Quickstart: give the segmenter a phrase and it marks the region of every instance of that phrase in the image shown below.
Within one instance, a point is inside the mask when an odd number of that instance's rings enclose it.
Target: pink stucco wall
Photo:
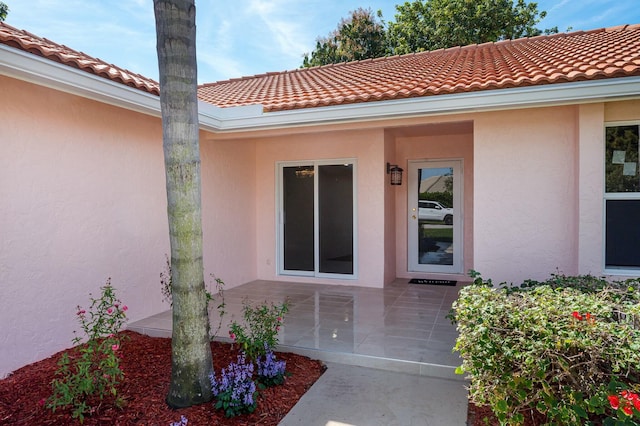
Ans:
[[[576,107],[569,106],[509,111],[479,114],[474,121],[474,261],[476,270],[495,281],[520,282],[525,278],[544,279],[557,270],[567,274],[577,274],[576,229],[573,222],[577,220],[576,165]]]
[[[256,229],[258,216],[256,194],[256,152],[254,143],[246,140],[215,140],[213,135],[203,133],[201,137],[202,187],[203,251],[206,285],[213,285],[210,273],[223,280],[227,289],[257,279],[256,265]]]
[[[119,296],[129,307],[129,320],[134,321],[168,309],[168,305],[162,302],[159,274],[165,267],[165,256],[169,251],[161,120],[0,76],[0,91],[9,102],[0,102],[0,200],[0,284],[0,377],[25,364],[45,357],[72,344],[73,330],[80,331],[75,315],[76,305],[89,306],[89,292],[96,297],[109,276]],[[213,283],[210,273],[224,280],[228,288],[256,279],[255,144],[235,141],[211,141],[211,134],[201,133],[203,207],[204,261],[206,282]]]
[[[0,224],[0,377],[29,362],[40,359],[72,344],[73,330],[80,330],[75,318],[76,305],[89,306],[89,292],[96,297],[109,276],[119,296],[129,307],[129,316],[133,321],[163,310],[158,276],[164,265],[164,253],[168,253],[168,240],[161,131],[159,120],[0,76],[0,91],[4,100],[0,104]]]
[[[397,194],[401,192],[401,187],[388,185],[383,183],[385,201],[384,202],[384,238],[385,242],[384,257],[384,284],[392,282],[397,277],[396,258],[397,249],[396,228],[396,204]],[[384,149],[385,163],[398,164],[399,162],[396,156],[396,135],[391,131],[385,131],[384,138]]]
[[[592,274],[598,276],[602,274],[603,266],[603,227],[604,217],[603,204],[604,182],[604,104],[599,103],[577,106],[577,117],[578,141],[576,145],[577,170],[578,178],[576,182],[577,186],[577,217],[573,224],[577,241],[575,245],[577,260],[577,271],[581,274]]]
[[[626,101],[606,103],[604,106],[604,119],[606,122],[627,121],[640,120],[640,100],[632,100],[630,101]]]

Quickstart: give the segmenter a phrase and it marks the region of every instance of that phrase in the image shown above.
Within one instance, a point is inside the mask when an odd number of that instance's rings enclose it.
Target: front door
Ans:
[[[436,273],[462,273],[463,240],[462,235],[462,160],[448,160],[444,161],[410,161],[408,171],[408,271]]]

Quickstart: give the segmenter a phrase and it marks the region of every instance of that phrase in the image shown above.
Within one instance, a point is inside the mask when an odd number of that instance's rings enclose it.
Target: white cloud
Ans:
[[[284,0],[250,0],[249,11],[255,14],[261,23],[262,27],[267,29],[266,39],[261,41],[266,48],[273,51],[277,51],[279,56],[299,60],[301,55],[308,49],[309,30],[311,26],[309,24],[313,9],[298,1]],[[277,43],[271,46],[264,42],[268,40],[273,40]],[[313,34],[312,39],[318,36]]]

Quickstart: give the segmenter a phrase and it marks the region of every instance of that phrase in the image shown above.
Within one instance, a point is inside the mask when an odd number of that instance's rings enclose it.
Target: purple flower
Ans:
[[[286,361],[281,360],[277,361],[274,352],[269,349],[264,358],[259,357],[257,361],[258,370],[257,372],[260,379],[265,385],[269,386],[283,383],[286,367]]]
[[[226,369],[222,368],[219,380],[214,374],[209,377],[212,387],[212,391],[218,402],[214,405],[218,408],[226,406],[226,412],[227,416],[239,414],[243,412],[251,412],[255,408],[256,402],[253,397],[256,392],[256,385],[252,378],[254,368],[252,363],[247,364],[245,354],[239,355],[236,363],[231,363]]]

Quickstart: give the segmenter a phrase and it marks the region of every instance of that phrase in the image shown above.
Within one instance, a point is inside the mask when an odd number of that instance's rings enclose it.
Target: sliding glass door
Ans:
[[[279,191],[278,215],[279,221],[279,269],[280,274],[310,276],[330,276],[353,277],[356,271],[355,252],[355,228],[354,224],[355,212],[355,164],[353,160],[339,161],[314,161],[295,163],[282,163],[278,165]]]

